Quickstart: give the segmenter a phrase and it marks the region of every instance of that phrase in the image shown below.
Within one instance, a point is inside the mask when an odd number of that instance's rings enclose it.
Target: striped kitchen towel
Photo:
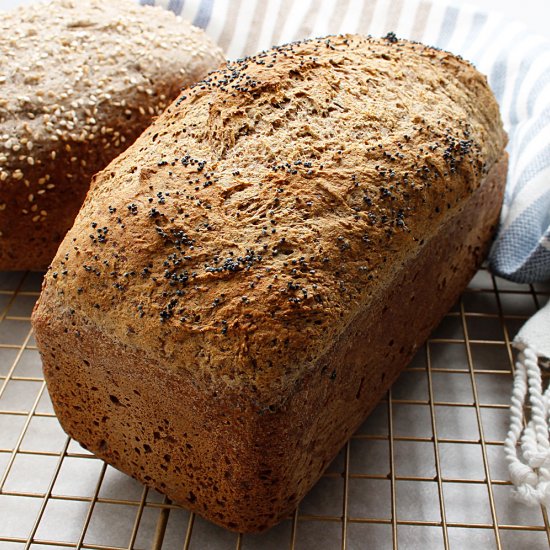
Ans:
[[[162,5],[203,28],[223,48],[230,59],[246,56],[272,46],[309,37],[343,33],[358,33],[382,36],[392,31],[399,37],[420,41],[461,55],[472,62],[486,75],[500,105],[504,124],[509,136],[508,150],[510,155],[508,179],[499,232],[489,257],[490,266],[494,273],[520,283],[550,280],[550,41],[533,35],[523,26],[497,14],[481,12],[472,7],[416,0],[142,0],[143,4]],[[517,488],[517,494],[525,503],[550,505],[550,445],[548,423],[550,412],[550,389],[543,390],[539,361],[550,355],[550,303],[525,325],[514,341],[519,353],[515,369],[511,426],[505,445],[511,478]],[[529,418],[524,418],[524,405],[528,398],[531,412]]]

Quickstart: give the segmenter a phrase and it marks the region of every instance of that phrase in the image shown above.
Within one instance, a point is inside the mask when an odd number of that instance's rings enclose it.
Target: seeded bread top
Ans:
[[[47,194],[62,193],[64,185],[81,185],[126,147],[149,123],[153,116],[160,114],[180,89],[200,79],[223,62],[221,50],[211,42],[201,30],[193,27],[165,9],[140,6],[130,0],[107,2],[100,0],[54,0],[18,8],[0,17],[0,208],[12,205],[16,196],[24,195],[25,199],[17,214],[36,217],[36,222],[46,221]],[[1,226],[0,232],[10,228]]]
[[[448,53],[389,37],[379,40],[357,36],[337,36],[286,45],[230,64],[184,92],[133,146],[96,177],[94,188],[60,250],[47,277],[38,312],[45,315],[53,303],[64,311],[73,308],[111,337],[175,368],[190,369],[214,391],[246,391],[260,401],[290,394],[285,390],[309,369],[319,367],[319,360],[369,301],[378,299],[393,275],[422,245],[480,184],[503,152],[506,140],[496,103],[485,79],[468,63]]]

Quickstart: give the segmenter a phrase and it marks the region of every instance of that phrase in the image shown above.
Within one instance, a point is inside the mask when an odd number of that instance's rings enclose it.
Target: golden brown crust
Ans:
[[[160,114],[181,88],[199,80],[223,61],[223,54],[203,33],[164,9],[138,6],[130,0],[107,2],[99,0],[55,0],[47,3],[23,7],[3,15],[0,21],[0,269],[46,269],[83,201],[92,176],[134,141],[156,115]]]
[[[229,65],[182,95],[128,150],[96,177],[95,186],[47,275],[43,301],[74,308],[125,345],[153,353],[178,369],[189,369],[207,388],[213,383],[218,391],[250,392],[264,406],[277,393],[283,401],[290,386],[317,363],[328,347],[399,269],[478,186],[504,149],[505,138],[495,101],[484,78],[471,65],[450,54],[404,41],[395,42],[354,36],[340,36],[287,45]]]
[[[195,374],[123,345],[73,310],[45,307],[33,319],[53,406],[65,430],[98,456],[150,486],[167,494],[171,499],[221,525],[237,531],[262,531],[286,516],[313,485],[350,435],[354,432],[457,297],[475,271],[485,253],[497,221],[506,178],[507,158],[502,156],[483,183],[424,244],[416,256],[393,274],[389,287],[366,309],[360,312],[312,371],[291,388],[284,406],[261,409],[250,403],[250,395],[229,398],[211,388],[206,390],[197,384]]]

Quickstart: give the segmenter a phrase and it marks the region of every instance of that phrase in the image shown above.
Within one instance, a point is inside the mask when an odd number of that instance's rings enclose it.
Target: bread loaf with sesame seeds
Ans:
[[[32,319],[53,406],[65,430],[99,457],[210,520],[236,531],[262,531],[288,515],[313,485],[460,294],[482,260],[497,222],[506,177],[506,139],[496,102],[484,78],[470,64],[446,52],[389,37],[380,40],[352,35],[309,40],[284,46],[227,65],[181,95],[129,149],[98,174],[83,207],[50,268]]]
[[[221,50],[201,31],[162,8],[141,7],[131,0],[108,2],[101,0],[53,0],[46,3],[22,7],[0,17],[0,270],[39,270],[47,267],[80,208],[93,176],[135,140],[157,115],[161,113],[181,89],[199,80],[224,61]]]

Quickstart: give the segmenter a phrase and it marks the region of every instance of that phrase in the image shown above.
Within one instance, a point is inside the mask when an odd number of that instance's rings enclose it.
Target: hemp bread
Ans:
[[[50,2],[22,7],[2,15],[0,19],[0,270],[46,269],[53,257],[60,242],[71,225],[83,201],[93,175],[105,166],[137,138],[156,115],[160,114],[181,89],[199,80],[223,62],[222,52],[200,31],[162,8],[141,7],[130,0],[107,2],[103,0],[54,0]]]
[[[315,39],[283,46],[228,64],[179,97],[128,150],[96,176],[91,192],[51,266],[32,319],[53,405],[65,431],[101,458],[212,521],[236,531],[262,531],[287,516],[316,481],[458,297],[482,261],[498,219],[506,175],[506,139],[495,100],[485,80],[470,64],[452,54],[388,36],[384,39],[347,35]]]

